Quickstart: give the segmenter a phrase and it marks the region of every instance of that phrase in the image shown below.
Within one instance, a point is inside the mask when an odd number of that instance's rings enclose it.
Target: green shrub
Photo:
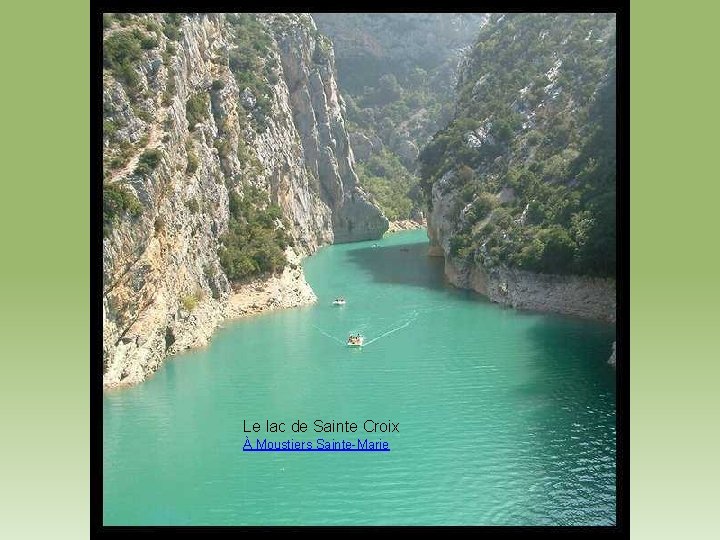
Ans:
[[[388,219],[393,220],[409,218],[413,210],[417,205],[417,195],[413,195],[417,188],[418,179],[415,175],[411,174],[395,155],[386,149],[380,153],[372,155],[366,163],[356,165],[356,169],[360,183],[373,197]]]
[[[199,160],[193,149],[192,143],[189,139],[186,143],[187,159],[186,173],[191,175],[196,171],[199,165]]]
[[[221,246],[218,252],[221,265],[229,279],[233,281],[241,281],[258,274],[277,271],[288,264],[283,250],[290,244],[290,239],[284,229],[276,229],[276,221],[283,214],[277,206],[270,204],[265,193],[251,186],[245,186],[243,197],[232,190],[230,197],[230,219],[228,232],[221,239]]]
[[[116,183],[103,185],[103,235],[108,236],[117,220],[124,215],[128,215],[133,218],[138,217],[142,211],[142,206],[136,197],[124,187]]]
[[[204,265],[203,266],[203,274],[207,277],[209,281],[211,281],[215,279],[217,275],[217,272],[214,266],[210,264],[206,264]]]
[[[545,245],[541,261],[541,268],[548,273],[571,273],[576,245],[566,230],[558,225],[555,225],[550,228],[541,231],[540,236]]]
[[[245,143],[243,139],[239,139],[237,149],[237,156],[241,166],[243,166],[250,161],[251,157],[250,151]]]
[[[179,39],[180,35],[180,26],[182,19],[181,14],[175,13],[169,13],[164,16],[163,32],[168,39],[175,41]]]
[[[135,174],[141,176],[146,176],[153,172],[157,167],[161,158],[161,152],[157,149],[146,149],[140,157],[137,166],[135,170]]]
[[[213,80],[212,85],[211,87],[213,91],[217,91],[222,90],[225,86],[225,82],[220,79],[217,79]]]
[[[466,217],[470,223],[476,223],[486,218],[495,207],[497,204],[497,200],[494,195],[487,193],[482,193],[474,200],[471,206],[466,213]]]
[[[143,36],[140,41],[141,48],[147,50],[152,49],[158,47],[158,39],[154,36]]]
[[[185,311],[191,312],[197,307],[198,303],[204,299],[204,294],[201,289],[197,289],[194,293],[190,294],[184,295],[180,298],[180,302],[182,307]]]
[[[168,76],[165,90],[163,92],[162,98],[162,102],[163,106],[168,106],[171,104],[173,95],[174,95],[176,88],[176,80],[174,72],[171,68],[168,71]]]
[[[131,19],[131,15],[128,13],[113,13],[115,14],[111,14],[115,20],[116,19],[121,25],[122,26],[127,26],[129,23]]]
[[[117,123],[113,120],[103,120],[103,137],[108,140],[112,141],[118,129]]]
[[[515,265],[521,268],[531,270],[540,268],[545,246],[538,238],[534,238],[533,240],[523,245],[517,257],[514,261]]]
[[[185,200],[185,205],[190,211],[193,215],[199,211],[199,205],[196,199],[193,198],[186,201]]]
[[[226,158],[230,155],[231,145],[230,141],[221,137],[217,137],[214,141],[213,145],[218,151],[219,156],[222,158]]]
[[[103,63],[106,68],[110,70],[117,79],[127,84],[130,89],[134,89],[137,85],[139,80],[139,76],[135,70],[135,65],[142,57],[142,50],[139,38],[133,31],[120,31],[114,33],[104,40],[103,47]]]
[[[475,176],[474,170],[466,165],[462,165],[458,168],[457,175],[461,182],[468,183],[474,180],[474,174]]]
[[[135,115],[139,118],[145,122],[149,123],[153,121],[153,117],[152,113],[146,110],[141,108],[138,104],[133,104],[131,107]]]
[[[127,141],[122,141],[116,145],[117,152],[115,156],[111,158],[108,165],[110,170],[114,170],[122,167],[126,165],[132,156],[133,152],[133,146]]]
[[[192,131],[196,125],[206,119],[208,114],[209,102],[208,94],[205,92],[199,92],[189,97],[186,104],[186,117],[188,121],[190,130]]]
[[[468,256],[472,248],[472,239],[469,234],[465,233],[453,235],[450,240],[450,253],[452,256],[464,259]]]

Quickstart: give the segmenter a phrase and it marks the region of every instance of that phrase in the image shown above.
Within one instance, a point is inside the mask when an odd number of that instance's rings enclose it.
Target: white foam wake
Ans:
[[[416,310],[411,319],[407,321],[399,326],[392,329],[380,335],[365,343],[366,346],[371,344],[383,338],[392,334],[409,326],[413,322],[417,319],[418,314]]]
[[[320,332],[320,333],[338,343],[342,345],[345,345],[345,343],[339,339],[327,333],[320,328],[314,325],[312,326]]]

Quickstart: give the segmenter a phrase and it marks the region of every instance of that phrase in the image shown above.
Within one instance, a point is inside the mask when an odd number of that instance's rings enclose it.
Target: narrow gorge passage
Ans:
[[[613,13],[376,13],[103,13],[102,116],[103,125],[102,282],[102,360],[103,520],[106,525],[614,525],[616,516],[616,361],[625,358],[621,342],[615,342],[617,249],[616,242],[616,21]]]
[[[206,348],[176,356],[139,387],[107,393],[104,398],[104,523],[109,524],[485,524],[611,524],[615,515],[615,372],[605,361],[615,330],[609,325],[507,309],[446,285],[438,259],[428,257],[425,230],[398,233],[379,241],[325,247],[304,263],[308,281],[318,296],[318,304],[226,323]],[[284,453],[244,454],[243,418],[294,421],[391,420],[400,424],[400,432],[378,436],[392,445],[389,455]],[[282,433],[268,440],[340,440],[347,435]],[[350,331],[368,336],[368,346],[356,351],[343,346]],[[348,300],[345,306],[331,305],[339,294]]]

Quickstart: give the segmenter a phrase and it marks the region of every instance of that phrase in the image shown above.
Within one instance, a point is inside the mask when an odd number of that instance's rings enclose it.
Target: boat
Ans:
[[[337,297],[333,302],[333,305],[345,305],[346,303],[345,299],[341,297]]]
[[[362,347],[364,342],[364,337],[359,334],[349,335],[347,342],[347,346],[350,347]]]

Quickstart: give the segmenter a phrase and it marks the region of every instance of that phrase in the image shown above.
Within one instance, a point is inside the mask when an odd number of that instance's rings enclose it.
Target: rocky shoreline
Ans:
[[[444,273],[449,283],[459,288],[473,290],[485,296],[493,302],[517,309],[567,315],[614,324],[616,320],[616,285],[613,279],[578,276],[568,276],[541,274],[503,267],[492,268],[489,272],[480,266],[460,263],[449,257],[445,257]],[[614,368],[616,367],[616,342],[613,342],[610,356],[607,363]]]
[[[229,298],[224,313],[226,319],[233,319],[280,309],[290,308],[315,303],[317,298],[313,290],[306,281],[301,265],[301,258],[296,256],[284,269],[281,274],[255,280],[235,288]]]
[[[168,348],[166,354],[146,360],[147,369],[137,369],[128,374],[106,373],[102,387],[106,391],[131,387],[143,382],[175,355],[192,349],[201,348],[208,345],[217,329],[224,323],[234,320],[277,310],[305,306],[317,302],[317,297],[305,278],[301,263],[304,257],[289,249],[285,252],[289,263],[280,274],[262,277],[239,285],[233,285],[230,293],[224,301],[209,299],[200,303],[183,321],[166,333],[166,339],[172,339],[173,343]],[[425,223],[411,220],[403,220],[398,222],[391,222],[391,233],[422,228]],[[132,346],[143,345],[132,342]]]
[[[103,213],[103,387],[136,385],[159,369],[164,359],[185,349],[204,346],[222,320],[315,301],[298,261],[323,245],[381,238],[388,221],[359,184],[344,119],[345,105],[337,89],[332,45],[320,35],[308,14],[255,14],[250,21],[223,14],[185,14],[177,19],[176,39],[159,33],[157,45],[143,51],[133,64],[136,92],[111,68],[103,71],[104,162],[107,167],[103,187],[104,200],[113,201]],[[218,254],[232,222],[232,196],[251,195],[247,205],[262,213],[269,203],[298,253],[288,256],[289,265],[280,273],[237,286],[231,284]],[[267,42],[266,49],[251,60],[264,69],[251,88],[228,59],[228,51],[235,49],[237,38],[251,33],[247,39]],[[121,23],[114,19],[104,33],[106,41],[119,31],[146,36],[148,26],[166,24],[163,14],[133,14]]]
[[[488,271],[479,265],[462,264],[447,256],[445,262],[445,275],[449,282],[455,286],[473,290],[487,297],[492,301],[519,309],[564,314],[614,324],[616,319],[616,306],[615,281],[611,279],[534,273],[505,267],[496,267]]]
[[[317,301],[316,295],[305,279],[301,263],[303,257],[288,249],[286,253],[288,264],[281,273],[256,279],[240,285],[233,285],[230,293],[224,300],[205,299],[174,325],[168,327],[165,336],[166,349],[165,354],[157,354],[147,357],[143,363],[135,361],[126,363],[122,372],[111,370],[104,374],[103,390],[111,390],[131,387],[143,382],[161,367],[164,362],[176,355],[190,349],[200,348],[208,345],[216,331],[224,322],[272,311],[312,304]],[[124,345],[128,357],[135,356],[142,350],[156,350],[134,340]],[[152,341],[154,336],[146,339]],[[120,343],[117,348],[123,348]]]
[[[403,231],[420,229],[426,227],[427,223],[424,218],[420,220],[411,219],[390,221],[388,228],[385,234],[390,234]]]

